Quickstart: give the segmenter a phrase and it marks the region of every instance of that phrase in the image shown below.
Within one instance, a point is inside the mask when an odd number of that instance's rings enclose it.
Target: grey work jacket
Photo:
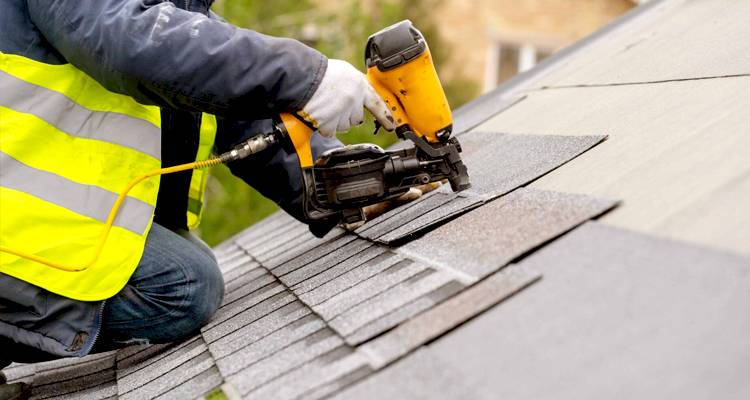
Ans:
[[[195,156],[200,111],[218,115],[217,150],[222,151],[258,131],[257,126],[281,111],[298,110],[306,103],[319,84],[327,64],[326,58],[318,52],[294,40],[271,37],[227,24],[209,11],[210,1],[158,0],[0,0],[0,51],[52,64],[71,63],[94,78],[109,90],[131,96],[141,103],[162,106],[163,133],[163,165],[172,165]],[[102,302],[81,302],[67,299],[0,273],[0,360],[32,362],[61,357],[87,355],[99,330]],[[278,147],[232,167],[232,172],[278,203],[291,214],[301,220],[301,183],[298,159]],[[178,199],[187,200],[186,192],[190,177],[177,175],[163,180],[157,204],[156,221],[168,227],[181,228],[183,223],[166,213],[159,214],[160,204],[169,204],[161,209],[179,210],[172,215],[186,215],[175,206]],[[335,140],[328,140],[316,135],[313,140],[313,152],[317,154],[341,144]]]

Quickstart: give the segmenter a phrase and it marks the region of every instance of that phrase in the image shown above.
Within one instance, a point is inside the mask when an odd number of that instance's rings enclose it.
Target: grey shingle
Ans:
[[[315,306],[314,310],[326,320],[329,321],[357,305],[362,303],[384,291],[423,271],[425,271],[428,267],[420,263],[416,263],[410,260],[403,260],[391,265],[381,273],[342,292]],[[384,261],[390,264],[390,260]]]
[[[239,299],[225,305],[220,308],[207,325],[202,328],[202,332],[206,333],[209,336],[213,335],[208,332],[216,328],[227,324],[227,321],[236,318],[242,319],[248,316],[245,314],[254,313],[259,314],[273,304],[285,304],[293,300],[293,297],[289,295],[284,286],[276,282],[270,284],[264,285],[258,289]],[[236,321],[231,324],[236,327]]]
[[[284,211],[280,210],[264,219],[262,224],[254,224],[243,231],[232,239],[234,243],[239,245],[239,241],[257,240],[264,238],[273,233],[281,229],[288,229],[289,227],[300,223]]]
[[[313,314],[309,314],[253,342],[241,349],[217,360],[217,364],[224,375],[229,376],[241,371],[248,366],[270,357],[274,357],[276,352],[321,330],[327,326],[320,318]]]
[[[278,228],[278,230],[267,233],[260,237],[250,236],[242,236],[237,239],[237,244],[240,246],[256,259],[268,252],[273,250],[278,247],[282,246],[288,241],[294,240],[300,237],[303,237],[309,234],[306,226],[300,223],[296,223]]]
[[[460,194],[439,207],[427,212],[422,215],[403,223],[398,227],[378,237],[377,241],[390,245],[407,240],[437,224],[466,212],[481,205],[483,201],[480,197],[466,194]]]
[[[428,212],[441,206],[453,200],[458,195],[441,188],[419,199],[388,211],[388,212],[357,229],[356,232],[359,236],[373,240],[401,226],[406,223],[422,216]]]
[[[294,248],[278,254],[272,257],[269,257],[263,261],[264,266],[269,269],[274,269],[314,249],[343,235],[344,231],[338,228],[335,228],[323,238],[316,238],[311,236],[308,240],[299,244]]]
[[[442,271],[427,269],[353,307],[330,321],[330,326],[346,337],[349,342],[354,342],[349,336],[365,325],[407,305],[422,296],[436,290],[454,280],[454,276]],[[361,341],[371,338],[366,336],[359,339]],[[381,333],[372,330],[371,335]]]
[[[15,363],[1,370],[2,371],[9,383],[23,382],[28,383],[32,383],[34,375],[36,371],[36,364],[19,364]]]
[[[257,260],[265,265],[270,260],[280,255],[294,253],[299,251],[300,247],[308,243],[318,243],[322,241],[321,239],[317,238],[310,233],[309,230],[305,230],[301,234],[287,237],[285,240],[279,241],[277,240],[278,245],[274,246],[268,246],[268,249],[262,252],[258,252],[254,253]]]
[[[231,247],[225,247],[223,251],[217,251],[216,249],[212,249],[221,270],[224,271],[230,266],[232,262],[239,258],[243,258],[247,255],[245,251],[235,244],[231,243]]]
[[[163,400],[173,399],[178,400],[192,399],[205,394],[209,393],[223,384],[224,380],[218,370],[215,366],[205,370],[187,381],[156,397],[156,399]]]
[[[332,280],[325,283],[308,292],[299,295],[300,300],[311,306],[319,304],[333,296],[342,292],[380,273],[403,259],[403,257],[390,251],[388,251],[379,254],[379,255],[366,261],[354,268]]]
[[[337,390],[342,386],[350,382],[351,377],[360,377],[371,372],[371,370],[365,357],[345,347],[341,347],[317,358],[310,362],[270,382],[251,392],[239,392],[248,399],[270,399],[283,400],[297,398],[315,399],[320,398]]]
[[[500,302],[531,284],[540,278],[540,274],[514,265],[492,275],[464,291],[440,304],[407,321],[385,334],[367,343],[362,346],[368,354],[373,354],[377,359],[375,366],[379,368],[403,356],[412,350],[430,341]]]
[[[418,314],[455,295],[466,287],[457,281],[450,281],[444,285],[408,303],[401,305],[384,315],[374,320],[363,325],[350,334],[345,338],[349,344],[361,343],[378,335]]]
[[[353,257],[347,259],[317,274],[312,276],[292,287],[296,295],[301,296],[309,292],[313,291],[347,273],[356,270],[361,266],[370,262],[387,251],[387,249],[373,244],[360,251]],[[329,297],[334,294],[336,293],[329,293]]]
[[[242,368],[236,375],[231,376],[227,379],[242,393],[247,393],[254,390],[296,368],[314,359],[343,345],[343,341],[335,333],[328,329],[320,329],[312,334],[277,351],[270,357],[264,358]]]
[[[220,359],[229,355],[269,335],[276,333],[280,329],[310,314],[310,310],[298,301],[294,301],[293,296],[286,295],[268,304],[261,304],[237,320],[237,327],[228,328],[223,325],[219,325],[216,330],[202,333],[209,341],[210,349],[215,358]]]
[[[222,305],[223,307],[246,296],[251,294],[256,291],[277,282],[275,278],[263,268],[256,268],[256,269],[248,272],[242,275],[227,285]]]
[[[182,391],[190,391],[195,398],[216,388],[221,382],[212,371],[216,369],[214,361],[204,342],[199,339],[200,344],[194,348],[176,352],[163,360],[147,374],[140,375],[135,373],[121,379],[118,376],[118,397],[125,400],[134,399],[155,398],[169,393],[174,389],[180,387]],[[208,375],[213,375],[215,379],[193,379],[209,371]],[[193,384],[198,386],[187,386]],[[164,396],[171,398],[175,396]]]
[[[294,264],[291,262],[271,271],[281,282],[290,287],[293,287],[308,279],[329,269],[355,256],[355,262],[359,258],[359,254],[366,249],[373,245],[365,240],[355,239],[338,249],[322,256],[293,270],[289,270]],[[317,249],[303,255],[305,256],[310,253],[319,253]]]
[[[220,339],[250,324],[295,301],[295,297],[288,292],[280,289],[279,292],[258,302],[251,306],[238,302],[238,311],[240,312],[225,320],[218,320],[214,319],[211,323],[202,329],[202,334],[207,342],[211,343]],[[280,287],[279,284],[274,287]]]
[[[115,369],[115,355],[112,351],[80,359],[72,358],[52,361],[35,365],[36,373],[33,379],[31,394],[31,399],[43,399],[56,397],[67,398],[81,398],[104,399],[116,394]]]
[[[117,375],[118,385],[118,390],[120,394],[125,394],[145,385],[168,372],[178,368],[185,364],[192,359],[199,356],[207,350],[206,344],[199,335],[169,351],[164,351],[164,353],[155,355],[149,354],[137,361],[124,362],[119,362]],[[168,346],[164,350],[170,350]]]
[[[351,235],[346,235],[342,236],[337,236],[308,251],[298,255],[291,259],[286,260],[278,265],[266,265],[273,273],[277,277],[287,274],[311,263],[335,251],[351,242],[357,239]]]
[[[260,265],[256,262],[252,260],[248,257],[241,259],[236,260],[237,265],[231,268],[225,268],[223,271],[223,278],[227,289],[232,290],[236,287],[237,284],[234,281],[245,274],[258,268]]]
[[[419,350],[389,367],[368,377],[335,395],[331,400],[375,400],[388,399],[411,400],[460,399],[470,399],[474,400],[495,398],[490,394],[480,392],[473,388],[459,368],[455,368],[424,350]]]
[[[467,166],[472,186],[469,191],[491,198],[498,197],[534,180],[574,158],[604,140],[607,136],[516,135],[493,132],[470,132],[461,136],[461,142],[464,150],[462,157]]]
[[[171,357],[177,352],[183,353],[200,345],[202,341],[196,336],[182,342],[162,344],[129,346],[118,351],[116,355],[116,366],[118,379],[123,379],[129,375],[145,369],[146,374],[150,367],[151,368],[167,357]]]
[[[441,358],[463,370],[477,390],[494,393],[497,397],[523,399],[542,398],[571,399],[608,397],[613,393],[624,393],[633,398],[749,398],[750,386],[746,372],[750,367],[750,348],[747,338],[750,321],[750,258],[681,242],[676,242],[596,223],[588,223],[557,240],[520,262],[518,267],[539,270],[545,277],[524,292],[437,340],[429,346]]]
[[[434,262],[476,278],[480,278],[498,269],[515,258],[593,217],[597,216],[615,206],[616,202],[583,195],[576,195],[522,188],[499,199],[474,210],[425,235],[422,239],[407,244],[398,250],[403,253]]]
[[[601,142],[607,136],[563,136],[541,135],[516,135],[488,132],[470,132],[462,136],[463,158],[467,166],[472,186],[469,190],[458,194],[449,192],[447,187],[431,193],[416,201],[392,210],[360,227],[356,233],[362,237],[390,244],[427,230],[443,221],[476,207],[484,201],[496,198],[530,182],[549,172]]]

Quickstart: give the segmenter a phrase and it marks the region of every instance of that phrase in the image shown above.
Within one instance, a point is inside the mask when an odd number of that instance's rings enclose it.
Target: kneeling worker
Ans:
[[[366,107],[386,129],[393,129],[388,109],[360,72],[346,62],[327,59],[315,50],[293,40],[267,36],[230,25],[208,11],[209,0],[189,2],[190,11],[164,0],[0,0],[0,196],[0,272],[0,369],[13,362],[30,363],[65,357],[79,357],[136,343],[162,343],[181,340],[195,334],[215,312],[223,299],[224,284],[211,250],[187,231],[199,221],[205,172],[196,170],[149,179],[128,192],[98,257],[94,257],[111,208],[121,190],[136,176],[152,170],[208,158],[212,148],[223,153],[280,112],[296,112],[319,128],[312,142],[314,156],[341,144],[332,137],[363,121]],[[231,165],[232,171],[297,218],[302,219],[300,170],[296,158],[276,148]],[[87,268],[75,271],[53,267],[18,255],[16,251]],[[15,396],[10,385],[2,385],[0,398]]]

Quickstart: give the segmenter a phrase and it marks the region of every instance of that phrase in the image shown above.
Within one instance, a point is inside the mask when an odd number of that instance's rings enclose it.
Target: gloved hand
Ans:
[[[346,61],[334,59],[329,59],[326,71],[320,84],[308,102],[298,114],[319,130],[320,134],[326,137],[333,137],[336,133],[345,131],[364,122],[364,108],[368,109],[382,126],[389,131],[395,129],[395,124],[391,113],[386,104],[369,83],[363,74]]]

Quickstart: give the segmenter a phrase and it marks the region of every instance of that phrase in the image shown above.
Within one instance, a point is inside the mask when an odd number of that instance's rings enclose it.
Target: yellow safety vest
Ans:
[[[68,264],[85,264],[90,260],[104,223],[118,194],[132,178],[161,167],[161,144],[160,111],[158,107],[141,105],[130,97],[108,91],[90,77],[70,64],[50,65],[19,56],[0,53],[0,245]],[[101,255],[91,267],[79,272],[66,272],[0,251],[0,271],[66,297],[88,301],[101,300],[113,296],[126,284],[139,262],[152,221],[160,179],[153,177],[136,186],[128,195],[116,219]],[[201,150],[209,155],[215,133],[215,118],[203,116],[207,123],[201,134],[211,137],[211,144],[201,142]],[[201,199],[206,176],[194,174],[195,190],[191,190],[191,197]]]
[[[209,169],[193,169],[188,198],[187,219],[188,227],[191,229],[196,228],[200,223],[204,202],[204,194],[209,174]],[[210,114],[203,113],[201,121],[199,146],[196,158],[196,161],[202,161],[211,158],[214,145],[217,128],[217,124],[216,117]]]

